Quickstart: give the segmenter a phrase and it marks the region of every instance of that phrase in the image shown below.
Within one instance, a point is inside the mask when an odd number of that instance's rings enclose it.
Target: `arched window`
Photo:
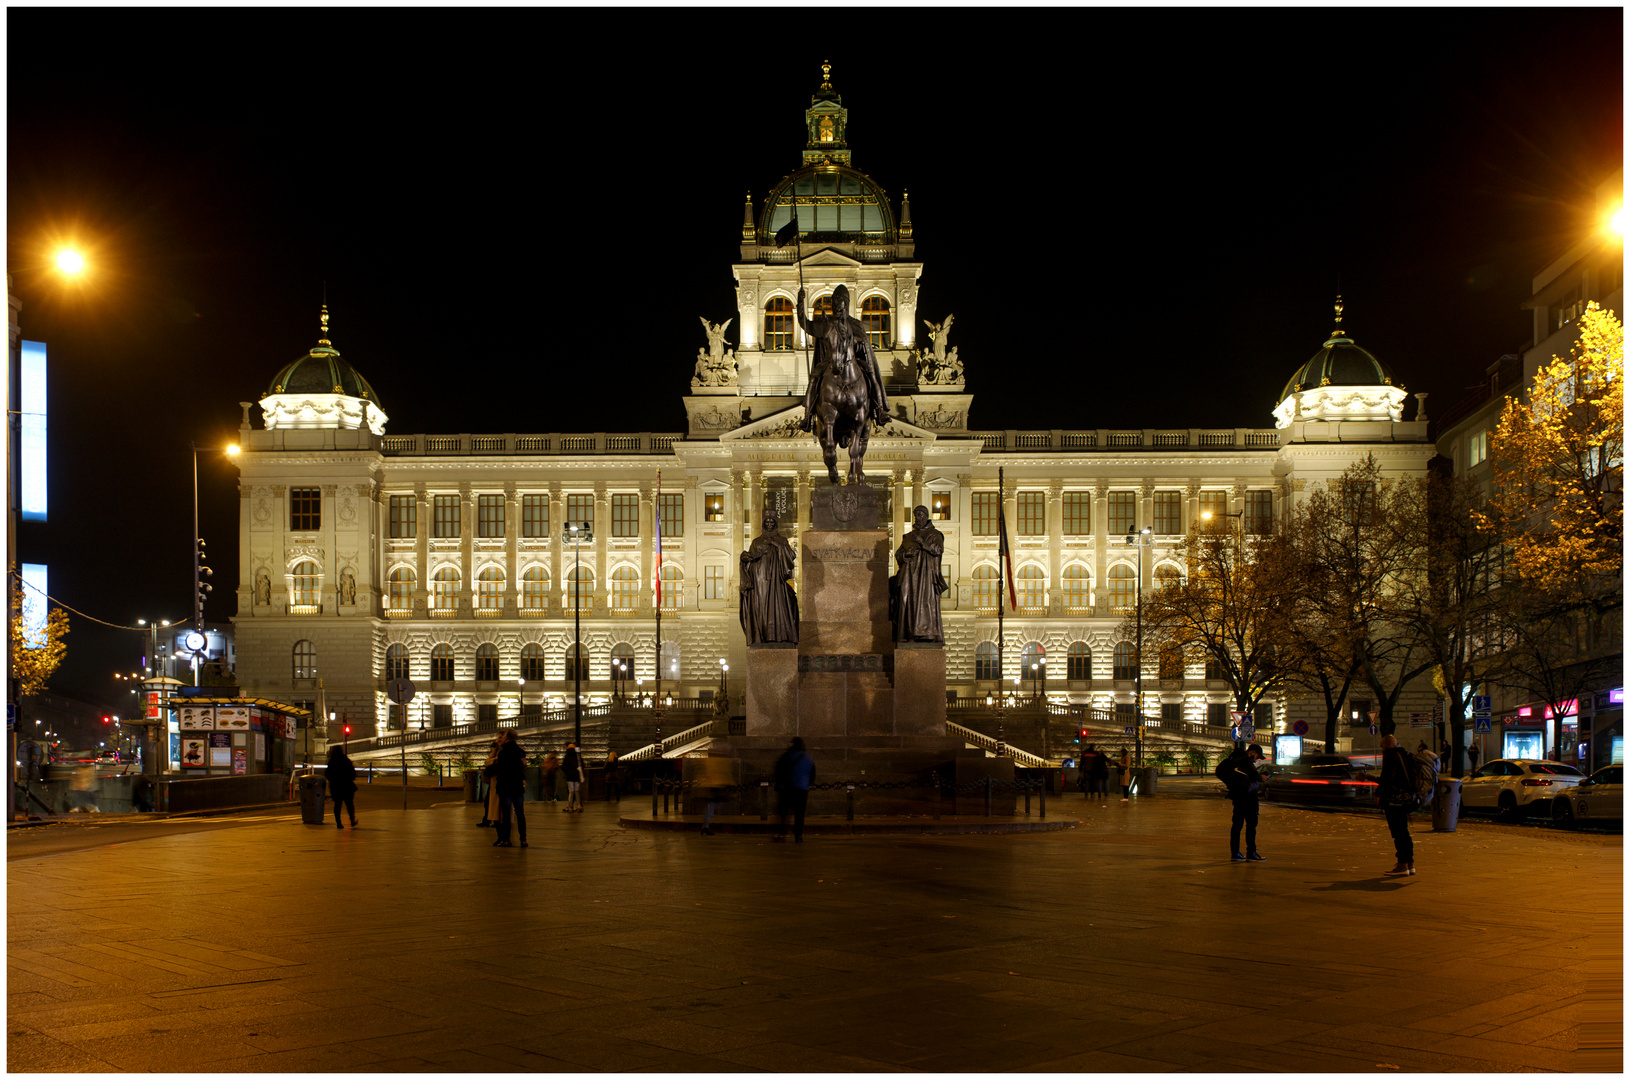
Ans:
[[[865,298],[861,306],[861,321],[867,333],[871,346],[875,349],[885,349],[890,347],[891,327],[891,317],[889,301],[884,297],[877,294]]]
[[[1045,572],[1038,566],[1032,564],[1020,568],[1017,577],[1017,587],[1019,607],[1028,612],[1044,611],[1046,605],[1045,594]]]
[[[451,613],[456,609],[461,580],[461,575],[455,567],[447,566],[437,571],[433,577],[432,612]]]
[[[523,576],[522,595],[522,610],[528,612],[542,612],[547,610],[550,588],[550,577],[546,568],[539,566],[534,566],[526,571]]]
[[[1163,588],[1167,586],[1181,583],[1181,574],[1177,568],[1169,564],[1162,564],[1154,568],[1153,577],[1156,588]]]
[[[1026,681],[1043,680],[1046,676],[1045,649],[1039,642],[1029,642],[1024,647],[1022,653],[1020,675]]]
[[[765,305],[763,347],[766,350],[788,350],[792,349],[793,304],[786,297],[778,296],[770,299]]]
[[[671,684],[679,682],[681,669],[680,664],[681,656],[679,642],[671,640],[663,642],[661,647],[662,665],[662,678],[665,683]]]
[[[632,680],[635,676],[635,654],[632,646],[627,643],[617,643],[612,648],[609,660],[609,672],[608,677],[615,679],[625,679]]]
[[[996,568],[987,564],[975,568],[972,575],[974,596],[974,605],[977,610],[984,612],[995,612],[999,598],[999,586]]]
[[[1067,678],[1073,681],[1090,681],[1092,677],[1092,655],[1090,647],[1084,642],[1077,641],[1070,644],[1067,653]]]
[[[998,666],[998,654],[996,645],[989,641],[980,643],[976,648],[975,657],[975,680],[993,680],[1001,678]]]
[[[293,678],[297,680],[311,680],[316,678],[316,654],[314,644],[308,640],[299,640],[293,647]]]
[[[386,655],[386,680],[405,679],[409,677],[409,664],[408,655],[405,645],[398,643],[389,646]]]
[[[813,306],[812,311],[813,316],[820,317],[830,317],[833,313],[833,303],[832,294],[829,293],[816,299]]]
[[[614,614],[627,615],[634,614],[637,604],[639,585],[639,573],[634,567],[624,565],[614,570],[611,575],[611,609]]]
[[[520,677],[528,682],[539,681],[545,679],[545,655],[543,647],[536,643],[530,643],[522,647],[520,656],[521,672]]]
[[[291,602],[295,607],[308,608],[314,607],[318,604],[317,596],[319,573],[317,564],[309,560],[303,560],[295,565],[291,573]]]
[[[1158,660],[1158,677],[1163,680],[1181,680],[1184,676],[1184,657],[1181,649],[1170,648],[1161,650]]]
[[[416,589],[416,573],[412,568],[400,567],[391,572],[389,579],[389,606],[391,611],[411,611],[413,603],[413,596]]]
[[[431,677],[432,681],[448,682],[454,679],[454,659],[451,645],[443,643],[435,646],[431,653]]]
[[[1136,677],[1135,666],[1135,651],[1133,645],[1128,642],[1120,642],[1115,645],[1113,656],[1113,678],[1117,680],[1131,680]]]
[[[481,571],[478,580],[478,611],[498,614],[502,609],[506,584],[506,577],[504,571],[497,567],[489,567]]]
[[[661,578],[661,608],[665,611],[680,611],[683,596],[683,587],[684,575],[679,567],[670,565],[662,567]]]
[[[476,679],[480,681],[496,681],[499,677],[499,654],[496,646],[491,643],[484,643],[477,648],[476,655]]]
[[[1127,609],[1136,605],[1135,573],[1131,567],[1124,564],[1120,564],[1109,568],[1108,575],[1109,599],[1112,607],[1116,609]]]
[[[592,611],[594,587],[594,573],[590,567],[574,567],[568,574],[568,604],[574,606],[577,611]]]
[[[591,677],[588,668],[588,653],[586,647],[581,644],[576,644],[567,648],[565,660],[565,679],[569,682],[575,682],[578,678],[581,671],[581,677],[585,682]]]
[[[1091,578],[1089,570],[1081,564],[1074,564],[1064,569],[1062,575],[1063,603],[1066,613],[1078,613],[1088,611],[1090,607]]]

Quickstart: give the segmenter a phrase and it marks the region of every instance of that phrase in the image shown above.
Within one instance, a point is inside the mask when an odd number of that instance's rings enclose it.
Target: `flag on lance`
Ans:
[[[659,470],[656,477],[655,526],[655,590],[656,606],[659,613],[662,607],[662,502]],[[660,657],[658,665],[660,669]]]
[[[1005,574],[1011,610],[1017,611],[1016,594],[1010,548],[1001,493],[999,491],[998,508],[999,542],[999,553]]]

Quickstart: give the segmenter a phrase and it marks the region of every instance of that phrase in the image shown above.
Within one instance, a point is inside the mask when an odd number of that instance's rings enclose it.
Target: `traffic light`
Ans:
[[[343,726],[343,731],[344,735],[349,736],[352,730],[351,725],[347,724]]]
[[[111,724],[111,717],[106,715],[101,718],[103,724]]]
[[[1079,729],[1079,737],[1084,738],[1089,737],[1091,733],[1090,729],[1084,728]]]

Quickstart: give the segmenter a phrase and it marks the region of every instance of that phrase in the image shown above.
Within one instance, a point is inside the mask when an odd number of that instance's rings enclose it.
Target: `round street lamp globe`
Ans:
[[[85,263],[83,258],[78,252],[71,249],[64,249],[56,254],[56,264],[59,270],[67,274],[78,274],[84,269]]]

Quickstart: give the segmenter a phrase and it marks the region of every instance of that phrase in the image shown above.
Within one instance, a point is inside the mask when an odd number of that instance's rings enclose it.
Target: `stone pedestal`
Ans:
[[[747,650],[746,696],[745,700],[746,732],[749,736],[781,735],[789,737],[798,733],[798,658],[797,645],[790,643],[750,645]]]
[[[815,529],[804,533],[798,553],[803,565],[803,583],[800,592],[800,655],[878,655],[893,652],[892,629],[888,617],[888,533],[882,530],[828,531]]]
[[[904,735],[944,734],[946,730],[945,653],[943,644],[913,643],[897,643],[894,656],[894,706],[893,729],[895,734]]]

